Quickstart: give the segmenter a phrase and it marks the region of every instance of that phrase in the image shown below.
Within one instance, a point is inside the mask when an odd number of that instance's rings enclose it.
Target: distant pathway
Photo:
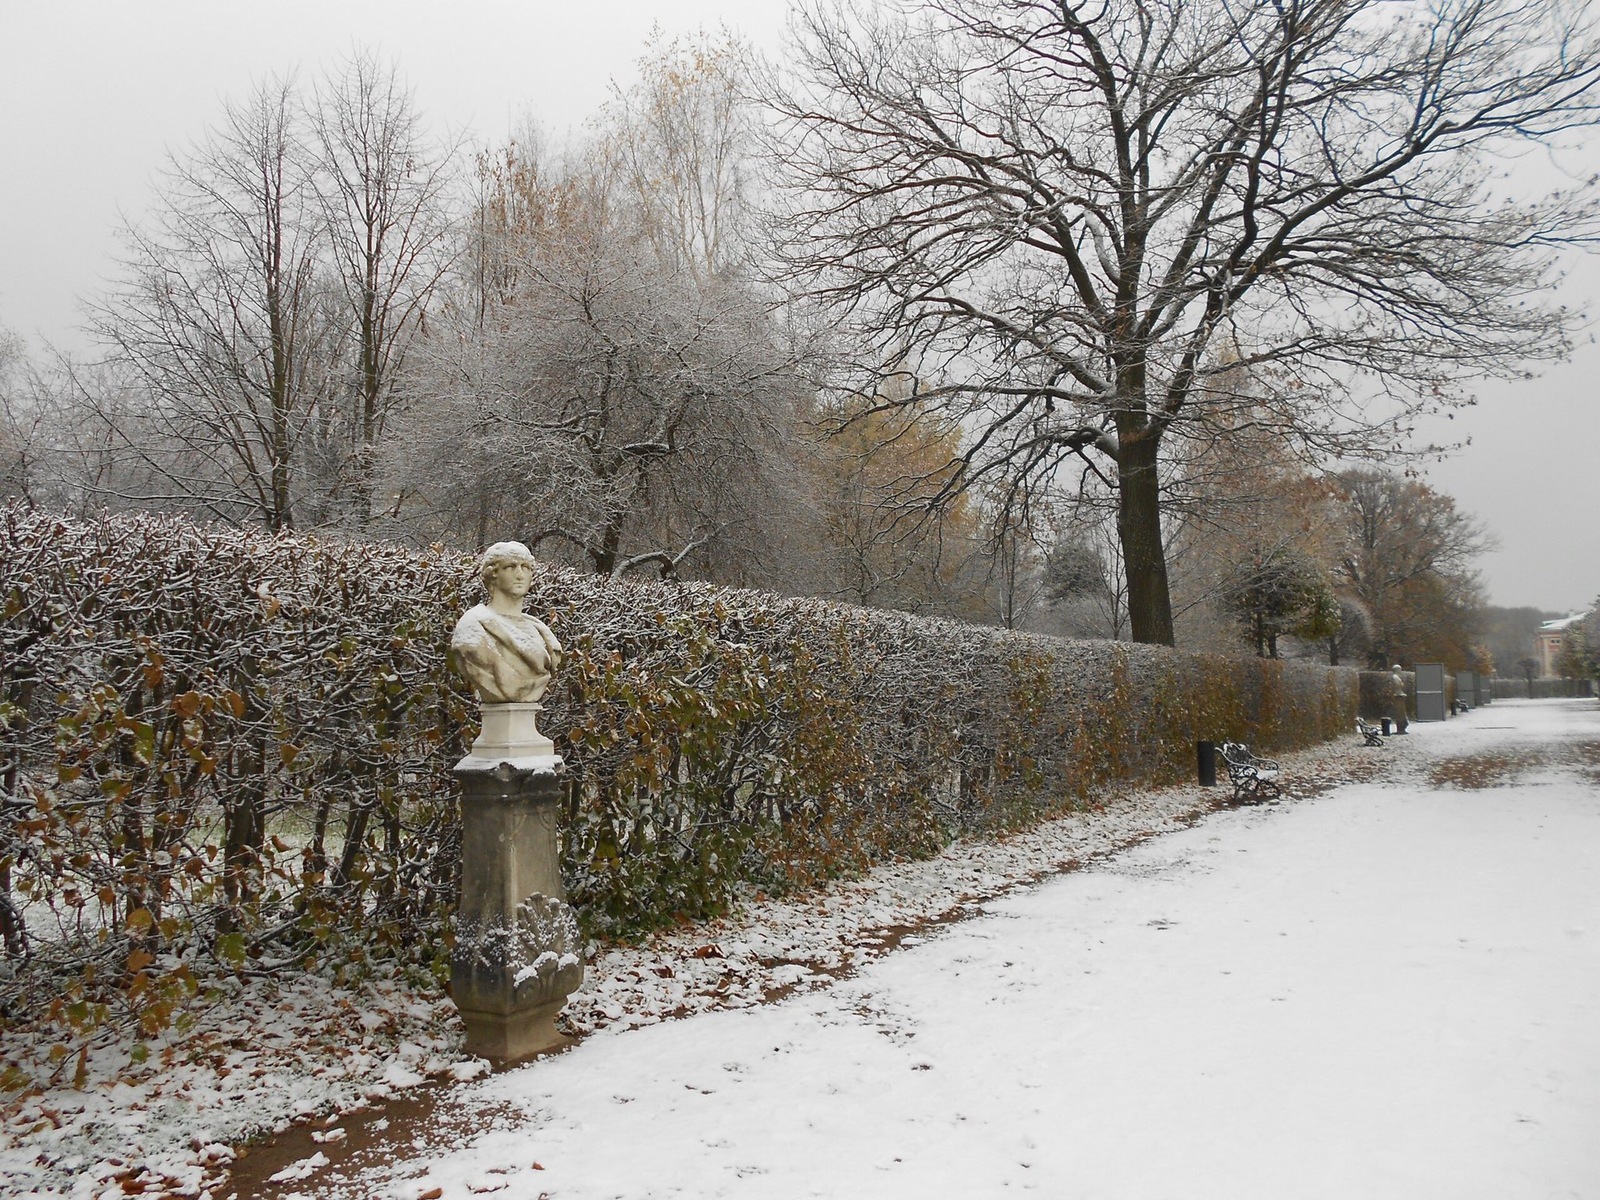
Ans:
[[[579,1198],[998,1197],[1026,1190],[1048,1197],[1216,1200],[1497,1200],[1600,1195],[1600,704],[1505,701],[1391,744],[1389,778],[1274,807],[1228,811],[1007,899],[872,963],[844,982],[776,1004],[592,1036],[571,1052],[446,1093],[423,1128],[403,1131],[357,1179],[341,1180],[339,1162],[284,1185],[281,1195]]]

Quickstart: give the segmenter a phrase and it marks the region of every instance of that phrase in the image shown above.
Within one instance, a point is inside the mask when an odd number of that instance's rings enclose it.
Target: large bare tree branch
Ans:
[[[1600,61],[1594,17],[1566,0],[1446,0],[1424,7],[1355,0],[1195,3],[1174,0],[912,0],[898,17],[805,6],[796,18],[792,72],[766,86],[781,177],[788,185],[782,261],[788,286],[832,307],[863,348],[840,387],[873,396],[876,380],[911,366],[924,382],[915,403],[968,435],[939,496],[1010,474],[1013,488],[1045,487],[1090,430],[1114,430],[1102,445],[1117,491],[1135,637],[1171,641],[1158,482],[1164,438],[1198,436],[1246,406],[1275,411],[1286,436],[1326,454],[1393,446],[1410,413],[1459,395],[1455,381],[1563,352],[1565,316],[1545,300],[1554,246],[1593,239],[1600,228],[1593,192],[1508,196],[1487,170],[1499,157],[1595,124]],[[1365,374],[1384,402],[1367,407],[1332,400],[1355,374]],[[1273,394],[1233,397],[1226,381],[1243,361]]]

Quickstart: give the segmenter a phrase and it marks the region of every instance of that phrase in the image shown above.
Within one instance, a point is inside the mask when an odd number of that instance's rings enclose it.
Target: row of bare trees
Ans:
[[[129,227],[120,283],[95,302],[92,329],[107,353],[5,391],[32,399],[7,415],[8,492],[68,510],[163,508],[276,530],[312,528],[468,546],[517,535],[543,555],[617,577],[636,572],[743,583],[988,620],[1005,613],[986,550],[983,499],[936,504],[945,466],[959,451],[962,430],[922,418],[856,424],[870,393],[826,387],[831,333],[804,304],[774,288],[761,253],[759,150],[747,55],[726,38],[660,42],[581,138],[553,147],[534,125],[502,145],[472,152],[430,136],[396,70],[363,53],[309,86],[278,78],[226,106],[221,123],[172,161],[147,218]],[[905,390],[917,384],[905,373],[863,386]]]
[[[121,283],[93,309],[106,358],[6,389],[46,400],[6,404],[6,489],[66,507],[173,507],[271,528],[320,527],[467,546],[514,533],[550,556],[618,577],[639,570],[810,592],[1022,626],[1163,642],[1238,638],[1270,655],[1286,634],[1331,650],[1377,660],[1423,644],[1392,597],[1431,589],[1465,611],[1478,528],[1418,482],[1354,464],[1406,455],[1411,417],[1467,399],[1461,381],[1562,352],[1568,316],[1547,299],[1556,248],[1597,232],[1593,191],[1503,185],[1493,166],[1532,147],[1555,150],[1595,121],[1600,62],[1594,17],[1566,0],[1448,0],[1423,8],[1359,0],[1194,4],[1184,0],[918,0],[888,11],[797,7],[788,61],[763,67],[726,37],[657,42],[583,137],[556,148],[534,131],[471,155],[429,133],[396,70],[363,53],[306,87],[289,78],[262,84],[170,168],[148,219],[129,229]],[[1406,567],[1419,512],[1443,525],[1442,550]]]
[[[272,79],[225,106],[222,121],[169,163],[148,218],[125,228],[120,281],[93,306],[92,331],[110,353],[98,370],[74,372],[71,407],[85,489],[112,500],[189,507],[223,519],[260,523],[275,531],[301,524],[366,524],[374,518],[377,456],[430,301],[448,266],[447,215],[450,149],[429,140],[402,84],[375,56],[361,53],[308,88],[289,77]]]
[[[91,331],[106,353],[41,376],[9,341],[2,347],[6,492],[71,509],[162,507],[271,529],[330,528],[466,542],[512,533],[610,574],[651,565],[670,570],[699,550],[702,571],[757,551],[750,524],[762,498],[773,513],[792,498],[762,494],[797,427],[796,350],[749,270],[748,146],[733,46],[704,41],[657,46],[633,90],[620,90],[588,139],[556,153],[532,136],[475,155],[429,133],[397,69],[361,52],[310,85],[275,77],[225,105],[221,121],[170,161],[146,217],[128,226],[117,284],[93,302]]]

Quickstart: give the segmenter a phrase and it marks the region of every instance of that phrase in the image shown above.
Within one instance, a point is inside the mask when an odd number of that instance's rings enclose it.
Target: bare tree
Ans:
[[[664,267],[686,273],[701,287],[731,272],[743,273],[749,259],[751,170],[756,148],[751,108],[744,94],[747,55],[743,46],[727,34],[665,40],[658,32],[640,64],[639,78],[630,88],[617,88],[605,115],[604,150],[617,159],[628,202],[643,234]]]
[[[1243,364],[1266,388],[1244,400],[1273,430],[1317,453],[1391,448],[1416,409],[1457,400],[1451,380],[1562,352],[1562,315],[1549,300],[1550,246],[1595,231],[1595,196],[1581,188],[1524,203],[1500,195],[1490,164],[1594,122],[1600,69],[1593,14],[1563,0],[1445,0],[1423,7],[1356,0],[1190,3],[1185,0],[922,0],[906,18],[809,6],[797,15],[792,81],[772,86],[775,153],[791,186],[787,272],[791,285],[830,302],[863,333],[869,350],[843,386],[863,391],[860,374],[912,364],[931,384],[919,401],[969,431],[945,495],[993,477],[1016,492],[1050,481],[1075,456],[1100,462],[1118,497],[1118,532],[1134,639],[1171,643],[1174,625],[1163,536],[1160,462],[1169,435],[1204,437],[1238,405],[1227,378]],[[1352,372],[1370,372],[1385,402],[1362,406],[1345,386]]]
[[[432,296],[450,263],[446,239],[454,147],[432,145],[425,135],[413,98],[392,66],[384,65],[372,51],[358,51],[316,88],[308,114],[318,153],[316,188],[350,332],[350,400],[346,422],[350,494],[346,503],[363,525],[372,517],[374,456],[411,349]]]
[[[968,496],[944,510],[939,521],[909,522],[903,518],[907,498],[933,494],[941,484],[937,473],[956,447],[960,431],[929,419],[914,406],[884,406],[881,395],[841,397],[813,416],[817,452],[810,462],[812,503],[822,519],[818,571],[810,590],[817,594],[875,607],[951,615],[950,602],[975,536],[974,504]],[[909,398],[917,382],[906,373],[882,379],[880,389]]]
[[[449,539],[480,540],[492,529],[514,529],[543,552],[613,576],[643,570],[770,584],[772,557],[796,526],[809,450],[793,440],[803,393],[796,370],[807,336],[749,281],[746,186],[749,120],[739,90],[743,51],[727,38],[657,44],[642,61],[639,82],[616,91],[590,136],[557,154],[535,129],[478,158],[472,212],[463,223],[452,296],[432,322],[417,388],[426,397],[396,430],[386,455],[396,492],[409,497],[400,516]]]
[[[1086,505],[1058,524],[1045,556],[1045,595],[1066,635],[1121,640],[1127,635],[1126,586],[1117,552],[1114,524],[1102,510]]]
[[[997,506],[992,516],[988,546],[989,550],[986,579],[993,597],[992,615],[996,624],[1008,629],[1023,628],[1046,593],[1047,585],[1036,532],[1030,523],[1014,507]]]
[[[1275,428],[1271,407],[1248,405],[1251,396],[1270,399],[1270,390],[1251,377],[1256,373],[1241,368],[1220,377],[1235,398],[1232,413],[1214,419],[1204,438],[1193,435],[1173,439],[1163,473],[1165,553],[1169,565],[1174,615],[1185,644],[1232,653],[1238,646],[1240,633],[1259,655],[1275,657],[1288,648],[1278,645],[1280,635],[1290,635],[1302,643],[1289,652],[1331,653],[1328,645],[1310,645],[1338,635],[1342,614],[1329,579],[1338,558],[1346,519],[1326,474],[1292,454],[1293,447]]]
[[[1477,638],[1482,600],[1473,561],[1494,544],[1477,521],[1456,509],[1453,499],[1417,481],[1383,471],[1356,468],[1338,476],[1348,535],[1335,574],[1337,584],[1366,612],[1370,664],[1378,669],[1397,661],[1440,660],[1455,666],[1469,665]]]
[[[36,486],[39,415],[34,399],[31,368],[23,342],[4,327],[0,327],[0,499],[15,497],[31,501]]]
[[[232,519],[256,518],[274,531],[294,526],[302,449],[327,409],[340,321],[318,272],[318,225],[293,80],[276,78],[260,85],[245,101],[227,103],[222,121],[189,153],[171,161],[148,225],[127,227],[123,281],[95,309],[93,329],[128,365],[144,395],[138,408],[102,411],[104,427],[123,453],[166,482],[165,502]],[[106,398],[84,391],[83,400],[97,406]]]
[[[766,475],[782,473],[778,447],[791,425],[798,394],[791,352],[763,299],[735,276],[702,281],[656,256],[611,155],[592,147],[565,163],[530,161],[513,153],[494,160],[483,200],[490,212],[472,221],[473,236],[487,239],[481,254],[470,255],[475,295],[452,311],[453,326],[434,340],[429,402],[395,444],[413,473],[435,474],[430,456],[410,449],[431,443],[458,462],[479,464],[474,492],[444,496],[424,481],[414,487],[437,512],[456,507],[456,524],[518,528],[531,546],[561,547],[595,571],[615,575],[650,567],[669,575],[749,520]]]

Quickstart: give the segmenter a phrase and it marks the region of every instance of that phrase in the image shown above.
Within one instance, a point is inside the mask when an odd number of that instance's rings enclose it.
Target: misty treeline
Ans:
[[[397,67],[361,52],[320,78],[275,77],[226,102],[222,118],[169,163],[147,213],[125,229],[117,284],[93,301],[90,329],[103,354],[41,368],[8,342],[3,491],[67,514],[160,509],[232,524],[468,548],[515,536],[541,557],[615,577],[703,579],[993,621],[1000,611],[977,498],[932,515],[910,511],[957,451],[960,431],[896,417],[830,438],[824,425],[861,399],[835,399],[819,381],[831,370],[829,328],[771,284],[764,262],[756,129],[743,48],[724,38],[662,42],[582,133],[557,146],[533,122],[501,145],[449,142],[427,125]]]
[[[272,79],[227,103],[222,119],[170,164],[147,214],[128,228],[117,284],[92,303],[98,359],[37,365],[9,348],[0,466],[6,492],[67,513],[157,508],[233,523],[466,548],[518,536],[541,556],[606,575],[713,580],[1051,632],[1376,663],[1429,659],[1483,666],[1473,627],[1483,528],[1406,470],[1413,417],[1470,400],[1461,383],[1563,352],[1566,315],[1549,300],[1555,249],[1595,231],[1592,194],[1507,189],[1492,166],[1531,147],[1555,149],[1595,120],[1594,18],[1563,1],[1451,0],[1425,9],[1359,0],[1292,0],[1270,5],[951,0],[888,11],[799,9],[782,64],[761,64],[729,37],[659,38],[582,133],[558,144],[532,125],[500,145],[453,143],[428,125],[396,68],[364,52],[319,77]]]

